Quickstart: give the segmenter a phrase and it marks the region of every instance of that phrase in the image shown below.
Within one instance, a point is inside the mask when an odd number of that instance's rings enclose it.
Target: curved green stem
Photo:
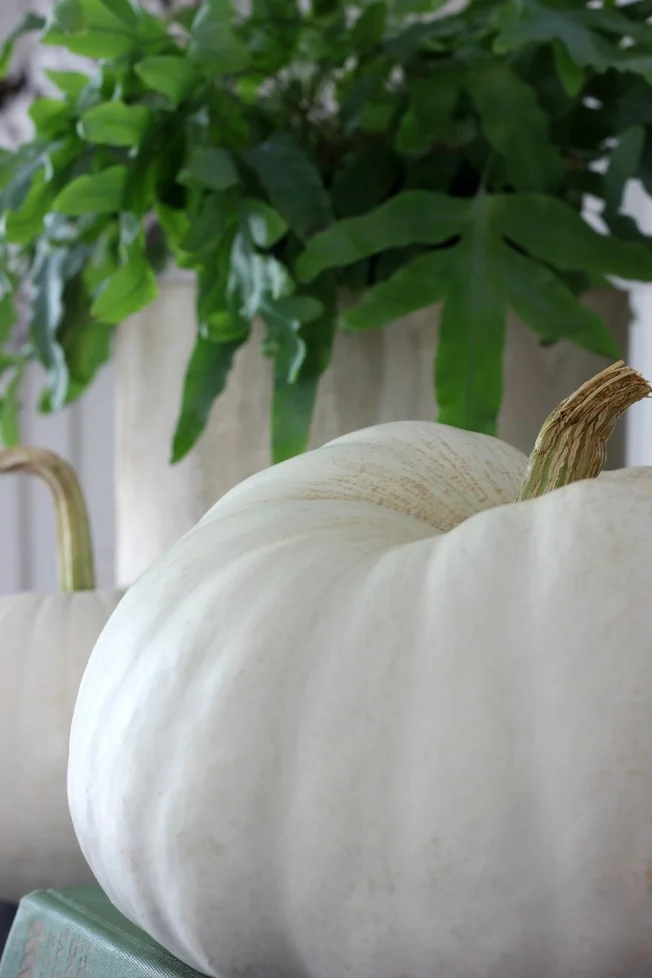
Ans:
[[[88,514],[83,494],[75,471],[66,461],[50,451],[31,447],[17,447],[0,451],[0,472],[25,472],[37,475],[47,484],[53,496],[55,507],[58,562],[60,587],[64,591],[91,590],[95,588],[95,577],[92,544]]]
[[[604,466],[606,455],[606,444],[622,414],[632,405],[652,393],[652,387],[639,373],[619,361],[590,379],[573,394],[559,404],[546,420],[537,438],[517,500],[525,500],[533,498],[575,481],[597,477]]]

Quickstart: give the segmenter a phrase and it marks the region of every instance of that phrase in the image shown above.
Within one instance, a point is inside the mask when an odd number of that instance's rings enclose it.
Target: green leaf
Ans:
[[[165,235],[167,245],[177,265],[183,268],[193,267],[194,263],[192,255],[181,247],[182,242],[188,235],[190,228],[190,219],[186,211],[168,207],[157,200],[155,207],[155,212],[159,223]]]
[[[544,267],[520,254],[512,248],[504,244],[498,246],[497,254],[500,265],[501,276],[509,304],[520,318],[548,343],[564,338],[578,346],[600,355],[618,359],[622,354],[605,324],[597,314],[583,305],[573,293],[552,273]]]
[[[121,210],[126,179],[128,174],[127,167],[117,164],[95,174],[83,175],[73,180],[61,191],[52,204],[52,210],[71,216],[79,216],[92,213],[113,213]]]
[[[430,21],[417,21],[385,39],[384,44],[385,53],[400,62],[408,62],[416,54],[421,51],[438,50],[441,44],[461,33],[464,29],[463,21],[459,18],[448,17]],[[423,0],[424,4],[428,1]]]
[[[579,94],[585,84],[586,78],[586,73],[584,69],[575,63],[568,52],[567,48],[557,40],[553,44],[553,50],[555,66],[558,76],[568,96],[573,98]]]
[[[276,210],[257,198],[245,198],[241,205],[241,214],[249,235],[254,244],[261,248],[269,248],[276,244],[287,232],[287,223]]]
[[[338,217],[343,218],[357,216],[365,213],[377,206],[388,196],[391,190],[400,180],[403,168],[401,159],[392,149],[375,146],[362,149],[345,159],[343,166],[336,175],[331,190],[334,211]]]
[[[576,9],[559,9],[529,0],[527,4],[505,4],[500,12],[499,18],[500,30],[493,48],[499,54],[511,52],[530,44],[550,44],[557,41],[565,48],[573,62],[582,67],[592,67],[602,72],[610,66],[617,49],[603,36],[589,29],[583,22]]]
[[[35,100],[31,105],[28,113],[35,126],[37,137],[48,140],[67,135],[73,125],[71,108],[67,103],[59,99],[41,97]]]
[[[501,232],[508,238],[515,242],[533,257],[564,270],[580,270],[616,276],[629,280],[652,281],[652,248],[636,243],[622,241],[610,235],[602,235],[592,229],[581,216],[560,200],[542,195],[520,193],[504,197],[499,219]]]
[[[400,21],[407,15],[425,13],[432,14],[444,7],[449,0],[391,0],[390,7],[393,14],[398,17]]]
[[[305,451],[308,445],[313,414],[320,377],[329,365],[336,328],[337,310],[337,297],[334,283],[329,280],[320,282],[313,295],[322,303],[323,311],[320,316],[305,323],[300,329],[299,337],[304,347],[303,360],[297,377],[291,383],[287,376],[287,361],[282,351],[274,372],[274,390],[272,406],[272,462],[277,463]]]
[[[366,292],[358,303],[342,315],[342,325],[345,330],[358,332],[380,327],[442,300],[446,295],[451,284],[454,249],[438,249],[419,256],[401,268],[388,279]]]
[[[129,28],[137,28],[140,18],[140,11],[136,4],[131,2],[131,0],[101,0],[104,6]]]
[[[84,113],[81,119],[81,133],[88,142],[119,147],[137,147],[141,141],[150,122],[150,111],[143,105],[128,105],[120,101],[110,101],[93,107]]]
[[[101,368],[110,358],[112,350],[112,341],[115,330],[115,326],[93,320],[90,309],[91,304],[81,276],[77,276],[65,284],[64,301],[65,311],[59,331],[59,341],[63,350],[69,374],[69,380],[66,403],[70,403],[78,398],[91,384]]]
[[[63,94],[76,101],[88,85],[90,80],[89,76],[80,72],[70,71],[65,71],[47,70],[45,73],[48,78]]]
[[[236,352],[247,339],[246,335],[220,344],[202,337],[198,338],[189,362],[184,383],[181,409],[173,439],[171,461],[172,465],[184,458],[198,440],[207,423],[213,403],[225,388]]]
[[[181,153],[177,141],[179,137],[179,125],[170,121],[167,115],[152,116],[136,152],[131,152],[124,192],[123,208],[142,216],[153,208],[156,187],[164,185],[176,177],[181,161]]]
[[[502,396],[503,359],[507,305],[500,278],[491,223],[497,204],[496,198],[481,196],[475,200],[473,207],[473,221],[468,235],[455,250],[455,262],[450,291],[442,313],[435,364],[435,382],[438,408],[438,420],[442,423],[495,435]]]
[[[21,208],[31,190],[32,184],[39,171],[45,168],[49,169],[49,147],[40,140],[25,144],[7,156],[4,165],[0,164],[0,211],[17,210]]]
[[[395,142],[396,149],[403,154],[414,155],[425,153],[436,140],[440,138],[450,124],[459,97],[461,77],[460,71],[457,65],[443,67],[432,75],[411,85],[409,91],[409,108],[402,118]]]
[[[56,30],[61,31],[67,34],[84,30],[86,23],[83,7],[81,0],[56,0],[51,10],[48,22],[48,30]]]
[[[329,199],[317,167],[307,157],[292,135],[277,133],[245,154],[245,158],[255,171],[272,204],[300,237],[305,239],[330,223],[333,217]]]
[[[112,59],[131,53],[139,42],[138,33],[134,25],[129,25],[109,7],[105,0],[56,0],[49,17],[47,30],[42,39],[42,43],[66,48],[73,53],[87,57],[101,59]]]
[[[53,193],[52,187],[46,180],[45,170],[41,169],[35,174],[29,191],[20,208],[13,211],[7,211],[5,217],[5,226],[6,240],[13,244],[26,246],[31,243],[42,233],[44,219],[50,207]]]
[[[31,12],[25,14],[17,25],[6,38],[0,49],[0,79],[5,78],[9,69],[15,43],[20,37],[28,33],[43,29],[46,23],[45,18]]]
[[[95,318],[109,325],[121,323],[130,316],[147,306],[157,297],[157,282],[154,272],[141,251],[134,250],[130,253],[127,263],[123,265],[108,278],[104,287],[92,305],[91,312]]]
[[[387,93],[375,98],[371,98],[362,104],[359,114],[359,125],[362,132],[372,134],[384,134],[392,127],[397,109],[397,98],[392,94]]]
[[[239,182],[239,176],[232,155],[227,151],[216,146],[192,146],[187,163],[178,178],[180,182],[193,186],[202,186],[219,191],[226,190]]]
[[[644,126],[637,125],[632,127],[622,134],[617,145],[612,151],[604,178],[604,194],[607,208],[614,211],[619,211],[626,184],[635,177],[643,151],[646,136]]]
[[[190,54],[199,62],[205,64],[212,74],[220,75],[237,73],[245,69],[250,61],[249,51],[233,30],[233,9],[230,0],[203,0],[192,24]]]
[[[63,314],[63,296],[66,266],[69,257],[67,249],[61,247],[50,251],[44,242],[36,259],[33,277],[34,296],[30,326],[30,334],[39,360],[47,372],[48,385],[51,399],[55,409],[59,409],[65,403],[68,384],[68,372],[63,352],[57,338],[57,333]]]
[[[343,267],[385,250],[415,244],[438,245],[461,233],[469,212],[469,202],[451,196],[423,191],[408,191],[397,196],[364,216],[339,221],[313,239],[298,259],[296,269],[300,281],[310,281],[322,271],[331,268]]]
[[[0,401],[0,437],[5,448],[20,444],[20,402],[19,395],[24,373],[24,365],[17,368]]]
[[[558,150],[552,143],[549,132],[549,120],[538,103],[533,90],[521,80],[505,61],[482,65],[468,73],[466,85],[480,118],[484,133],[491,147],[502,156],[509,181],[516,189],[543,190],[556,188],[563,180],[563,163]]]
[[[180,246],[183,251],[193,255],[197,258],[202,258],[214,252],[215,248],[225,234],[239,222],[239,211],[237,205],[229,195],[224,193],[210,193],[203,196],[199,201],[198,210],[190,215],[190,225],[187,233],[181,241]]]
[[[188,95],[196,84],[197,74],[181,53],[177,55],[166,55],[146,57],[135,66],[135,71],[145,84],[150,88],[165,95],[173,106],[177,107]]]
[[[0,299],[0,343],[5,343],[10,337],[17,320],[17,313],[13,294],[10,292],[3,295]]]
[[[350,40],[353,51],[359,54],[364,54],[379,44],[383,37],[385,29],[387,9],[383,0],[373,2],[363,9],[351,32]]]
[[[221,343],[241,338],[249,334],[250,326],[250,318],[242,315],[230,293],[231,250],[235,233],[224,239],[209,260],[198,270],[197,281],[197,319],[200,336]]]

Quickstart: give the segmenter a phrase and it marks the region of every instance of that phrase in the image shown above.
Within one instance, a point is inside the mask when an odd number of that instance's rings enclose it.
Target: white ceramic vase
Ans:
[[[239,352],[225,392],[215,404],[206,430],[189,456],[175,466],[168,465],[171,441],[179,409],[184,372],[195,339],[194,294],[193,282],[180,275],[163,280],[157,302],[120,327],[117,345],[117,421],[116,466],[117,574],[119,584],[128,584],[196,522],[228,488],[269,464],[269,408],[271,397],[271,363],[262,355],[256,335]],[[313,447],[348,431],[391,420],[434,419],[433,359],[437,333],[438,309],[423,311],[386,328],[357,336],[340,334],[336,339],[333,361],[320,386],[312,433]],[[552,408],[607,362],[564,342],[543,349],[532,332],[516,321],[509,322],[505,362],[505,392],[499,427],[500,437],[529,453],[541,423]],[[626,344],[628,309],[624,295],[607,291],[589,294],[585,301],[602,314],[623,348]],[[616,433],[610,447],[610,464],[623,464],[623,432]]]

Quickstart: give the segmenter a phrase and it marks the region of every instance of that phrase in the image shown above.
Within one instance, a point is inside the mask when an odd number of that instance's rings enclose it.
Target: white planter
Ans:
[[[262,355],[256,338],[240,350],[225,394],[215,403],[208,427],[195,449],[177,466],[168,465],[171,440],[177,418],[185,368],[195,337],[193,282],[181,279],[162,282],[158,301],[120,328],[117,345],[117,424],[116,463],[117,575],[119,584],[128,584],[198,520],[228,488],[269,464],[269,405],[271,397],[271,364]],[[437,310],[429,309],[381,330],[358,336],[338,335],[332,365],[321,382],[311,442],[315,446],[348,431],[390,420],[434,418],[433,359],[437,328]],[[505,397],[500,419],[500,436],[529,453],[543,419],[558,402],[605,365],[605,361],[565,343],[542,349],[534,335],[517,322],[510,322],[505,363]],[[600,310],[624,349],[627,332],[628,312],[625,297],[614,292],[593,293],[586,301]],[[621,433],[611,445],[610,463],[622,463],[624,446]]]

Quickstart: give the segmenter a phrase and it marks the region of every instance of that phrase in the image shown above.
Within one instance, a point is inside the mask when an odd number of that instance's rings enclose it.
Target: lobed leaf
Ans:
[[[451,196],[423,191],[405,191],[366,215],[340,221],[312,239],[297,261],[296,271],[300,281],[310,281],[326,269],[341,268],[388,249],[416,244],[441,244],[462,232],[469,210],[468,202]]]
[[[581,216],[561,200],[543,195],[520,193],[503,197],[499,216],[500,232],[519,245],[531,256],[562,270],[581,270],[604,274],[616,275],[628,280],[652,281],[652,250],[649,246],[621,240],[613,236],[600,234],[592,229]]]
[[[366,291],[358,303],[344,313],[341,318],[343,328],[348,331],[357,332],[378,328],[444,299],[450,290],[456,249],[438,249],[419,256],[399,269],[387,280]]]

